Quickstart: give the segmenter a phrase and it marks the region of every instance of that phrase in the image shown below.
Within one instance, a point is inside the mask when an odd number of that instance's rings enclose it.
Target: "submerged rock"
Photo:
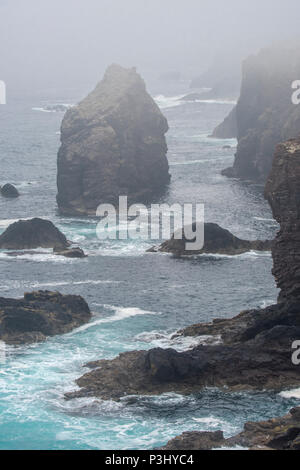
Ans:
[[[164,190],[170,179],[165,134],[168,130],[168,123],[158,107],[146,90],[144,82],[134,69],[126,69],[114,64],[108,68],[103,79],[92,93],[78,105],[67,111],[61,127],[61,147],[58,154],[58,175],[57,179],[58,189],[57,202],[61,213],[71,215],[95,215],[97,207],[102,203],[110,203],[118,205],[120,195],[128,196],[129,203],[149,202]]]
[[[291,86],[294,80],[300,76],[300,60],[299,47],[285,45],[277,46],[262,50],[258,55],[249,57],[244,63],[242,84],[240,97],[236,107],[220,126],[215,129],[213,136],[223,138],[235,133],[231,132],[237,126],[238,147],[233,167],[225,170],[221,173],[229,177],[233,177],[260,182],[265,182],[270,172],[276,145],[281,142],[298,136],[300,127],[300,106],[295,106],[292,102],[292,90]]]
[[[207,253],[211,254],[215,254],[238,255],[252,250],[261,251],[271,251],[272,241],[268,240],[264,241],[249,241],[240,239],[232,234],[228,230],[224,229],[217,224],[211,223],[204,223],[204,246],[201,250],[191,251],[186,251],[186,243],[191,242],[191,240],[187,240],[184,234],[184,231],[180,231],[181,235],[181,239],[175,239],[175,234],[173,234],[172,238],[161,245],[158,248],[150,249],[149,252],[165,252],[180,256],[184,255],[188,256]],[[194,223],[192,229],[194,233],[196,229],[196,223]]]
[[[0,249],[17,250],[43,248],[51,248],[58,247],[66,249],[70,244],[63,233],[58,230],[51,221],[38,218],[35,218],[30,220],[20,220],[10,225],[0,237]]]
[[[300,450],[300,408],[294,408],[285,416],[266,421],[258,422],[249,422],[245,424],[244,429],[241,433],[226,440],[222,431],[212,432],[187,432],[171,440],[167,444],[162,450],[210,450],[218,448],[232,448],[238,446],[251,450]]]
[[[52,336],[69,332],[74,329],[88,322],[91,317],[91,313],[87,304],[83,298],[79,296],[69,295],[63,295],[57,292],[39,291],[38,292],[26,293],[23,299],[16,299],[0,298],[0,340],[8,344],[16,345],[39,342],[45,340],[47,336]]]
[[[7,198],[16,198],[20,195],[17,189],[11,184],[6,184],[0,188],[1,195]]]

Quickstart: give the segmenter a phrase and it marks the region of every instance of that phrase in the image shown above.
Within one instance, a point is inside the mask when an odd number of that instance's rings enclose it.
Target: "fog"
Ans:
[[[291,38],[298,34],[300,15],[300,0],[169,0],[0,0],[1,27],[0,32],[0,52],[1,58],[0,79],[6,81],[7,85],[15,90],[40,90],[66,86],[73,88],[87,86],[97,82],[108,65],[113,62],[127,66],[137,66],[145,77],[156,76],[172,70],[181,72],[185,78],[191,78],[205,69],[217,54],[227,56],[229,61],[234,57],[242,58],[275,41]]]

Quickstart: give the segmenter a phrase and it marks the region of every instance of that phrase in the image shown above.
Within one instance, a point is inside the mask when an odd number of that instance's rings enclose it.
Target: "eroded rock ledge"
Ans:
[[[210,432],[187,432],[171,440],[167,444],[162,450],[210,450],[220,448],[232,448],[237,446],[251,450],[300,450],[300,407],[291,409],[290,413],[282,417],[260,422],[249,422],[245,424],[244,429],[241,433],[228,439],[225,439],[222,431]]]
[[[83,298],[79,296],[69,295],[63,295],[57,292],[41,291],[28,293],[26,292],[23,299],[18,299],[0,298],[0,340],[8,344],[15,345],[27,344],[44,341],[46,337],[66,333],[88,322],[91,317],[91,312],[87,304]]]
[[[291,85],[300,74],[299,45],[283,44],[264,49],[255,56],[250,57],[243,63],[243,74],[240,98],[234,111],[226,118],[224,122],[215,129],[213,135],[217,137],[232,137],[236,128],[236,135],[238,139],[238,145],[233,167],[224,170],[222,175],[265,183],[270,172],[276,145],[284,141],[298,136],[300,127],[300,107],[293,104],[291,99],[293,91]]]

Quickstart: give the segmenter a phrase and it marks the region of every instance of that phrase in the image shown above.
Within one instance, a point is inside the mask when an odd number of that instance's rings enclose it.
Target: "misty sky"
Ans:
[[[105,68],[113,62],[136,67],[144,74],[159,74],[172,70],[177,70],[190,77],[203,70],[217,53],[230,56],[239,55],[243,56],[277,40],[286,39],[299,34],[300,10],[300,0],[86,0],[0,0],[0,65],[0,79],[5,80],[8,86],[23,88],[29,86],[39,89],[58,86],[62,83],[75,87],[84,83],[95,83],[100,79]]]

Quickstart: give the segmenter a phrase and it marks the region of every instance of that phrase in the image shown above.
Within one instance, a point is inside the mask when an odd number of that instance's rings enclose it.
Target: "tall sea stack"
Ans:
[[[118,204],[119,195],[127,195],[130,203],[149,202],[162,193],[170,179],[165,135],[168,130],[168,123],[158,107],[146,90],[145,83],[135,69],[126,69],[117,65],[112,65],[107,70],[103,79],[97,86],[79,105],[68,110],[63,120],[61,130],[61,145],[58,155],[58,173],[57,180],[58,190],[57,201],[60,212],[67,215],[95,215],[98,205],[102,203]]]
[[[300,128],[300,107],[292,104],[292,84],[295,80],[300,79],[300,56],[299,47],[284,45],[278,45],[261,51],[258,55],[249,57],[243,64],[243,74],[240,98],[235,109],[225,121],[215,129],[213,136],[222,138],[231,137],[236,133],[238,141],[238,146],[233,167],[223,171],[223,175],[265,183],[270,172],[276,145],[282,142],[298,136]]]

